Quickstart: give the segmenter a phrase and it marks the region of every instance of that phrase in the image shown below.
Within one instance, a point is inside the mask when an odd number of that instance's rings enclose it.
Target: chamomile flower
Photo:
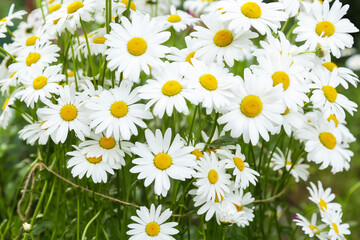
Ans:
[[[173,27],[176,32],[184,31],[187,27],[194,25],[195,23],[199,21],[198,19],[185,12],[180,10],[176,10],[176,6],[171,6],[170,9],[170,15],[161,16],[154,18],[160,23],[164,25],[164,29],[169,29],[167,28]]]
[[[310,50],[315,50],[317,43],[323,39],[325,40],[330,48],[332,54],[338,59],[341,55],[340,49],[342,50],[353,45],[353,37],[348,33],[354,33],[359,31],[347,18],[342,18],[346,13],[349,7],[349,5],[342,6],[341,2],[337,0],[332,4],[331,9],[329,6],[329,1],[325,0],[322,4],[319,2],[312,4],[310,12],[303,12],[298,15],[298,27],[293,30],[297,34],[296,41],[300,42],[304,41]]]
[[[194,184],[194,185],[198,187],[196,193],[199,197],[204,199],[213,201],[221,199],[225,194],[231,192],[228,186],[230,183],[230,175],[225,172],[225,162],[219,161],[217,157],[214,152],[209,153],[204,153],[202,158],[198,162],[197,160],[198,165],[196,168],[196,172],[193,177],[197,179]]]
[[[318,188],[314,183],[310,182],[311,187],[307,187],[308,191],[309,191],[310,195],[309,199],[316,204],[319,208],[320,212],[322,215],[322,217],[325,212],[336,210],[337,211],[341,211],[341,204],[331,202],[335,199],[335,194],[331,192],[331,188],[324,189],[321,182],[319,180],[318,183]]]
[[[171,217],[172,211],[168,209],[161,213],[162,206],[160,205],[156,208],[154,204],[151,203],[150,210],[143,206],[139,210],[135,210],[138,216],[132,216],[131,219],[136,222],[128,225],[130,229],[126,234],[131,236],[128,240],[139,240],[137,239],[146,240],[150,240],[154,239],[163,240],[176,240],[171,236],[180,232],[174,227],[179,224],[176,222],[165,222]]]
[[[331,62],[325,62],[321,65],[331,72],[335,69],[333,68],[337,69],[337,81],[346,89],[348,89],[348,83],[352,84],[355,88],[356,87],[359,80],[358,76],[351,70],[347,68],[343,67],[338,67],[335,63]]]
[[[12,96],[8,97],[10,98],[6,98],[2,107],[2,111],[0,117],[0,125],[4,130],[8,125],[10,120],[13,114],[13,109],[9,107],[14,104],[15,98]]]
[[[6,77],[0,80],[1,92],[3,95],[6,94],[8,95],[10,91],[10,87],[13,87],[17,85],[18,83],[18,76],[17,72],[13,72]]]
[[[77,137],[81,140],[85,140],[85,136],[88,136],[90,133],[90,129],[88,125],[88,114],[84,106],[81,98],[75,95],[75,87],[73,83],[71,86],[66,85],[62,88],[59,88],[59,98],[57,98],[57,104],[53,104],[52,102],[48,101],[44,102],[47,106],[43,108],[38,109],[37,113],[42,121],[46,121],[40,126],[44,129],[47,129],[48,134],[55,134],[55,143],[64,143],[68,135],[68,131],[74,130]]]
[[[322,220],[329,225],[330,229],[328,233],[329,237],[330,240],[338,240],[338,239],[342,240],[346,240],[346,237],[343,235],[350,235],[351,233],[349,229],[350,225],[346,223],[342,223],[342,212],[332,211],[327,214],[326,214]]]
[[[225,13],[222,15],[222,19],[230,21],[229,27],[232,29],[237,29],[241,28],[245,31],[250,30],[251,27],[253,27],[262,35],[266,34],[271,35],[271,30],[277,33],[277,29],[281,26],[280,22],[287,20],[287,14],[283,11],[284,7],[282,3],[276,2],[266,3],[261,0],[233,0],[229,1],[223,1],[223,8],[220,10]]]
[[[286,158],[283,152],[282,152],[280,148],[275,149],[277,150],[274,154],[272,159],[271,159],[273,166],[273,170],[276,171],[281,169],[284,168],[294,177],[296,182],[299,182],[299,178],[305,181],[308,179],[309,175],[308,168],[311,167],[307,164],[303,164],[304,159],[300,158],[297,162],[293,162],[292,159],[292,155],[291,150],[288,150],[287,156]]]
[[[258,36],[255,32],[240,30],[236,30],[229,29],[228,24],[220,20],[217,14],[211,14],[209,15],[202,15],[201,19],[207,28],[200,26],[195,27],[195,32],[191,33],[191,36],[196,37],[194,47],[196,50],[194,57],[199,59],[207,63],[211,63],[215,60],[219,63],[226,62],[231,68],[233,65],[235,60],[240,60],[244,59],[244,53],[243,49],[248,49],[252,46],[252,42],[250,39],[256,38]]]
[[[114,169],[118,169],[122,166],[118,163],[111,165],[103,161],[102,160],[102,156],[96,157],[87,157],[82,153],[81,149],[74,145],[75,151],[68,152],[67,155],[72,156],[67,163],[67,168],[72,168],[71,173],[75,179],[77,176],[80,180],[86,175],[87,179],[91,177],[94,183],[99,183],[103,182],[106,183],[108,178],[106,173],[114,174]]]
[[[213,109],[217,111],[230,104],[232,99],[234,95],[233,90],[233,86],[235,82],[237,82],[238,77],[236,77],[226,69],[214,63],[208,65],[203,62],[193,59],[192,61],[192,65],[185,69],[183,69],[183,73],[190,83],[190,87],[195,89],[199,96],[199,100],[206,109],[207,114],[210,114]]]
[[[118,16],[122,16],[125,12],[126,11],[129,4],[129,0],[122,0],[118,2],[114,1],[112,3],[112,9],[113,15]],[[136,12],[137,8],[135,3],[136,2],[132,1],[130,3],[130,8],[129,8],[131,16],[132,16],[133,13]]]
[[[286,134],[290,137],[291,133],[295,132],[299,129],[301,129],[305,122],[304,114],[302,113],[302,109],[298,109],[299,111],[300,112],[288,109],[290,108],[287,108],[284,113],[280,114],[283,116],[283,123],[281,127],[278,127],[278,129],[276,132],[276,133],[280,133],[281,129],[283,128]]]
[[[323,240],[328,240],[328,232],[325,232],[326,224],[317,224],[317,214],[315,213],[314,212],[311,218],[311,221],[308,221],[306,218],[299,214],[296,214],[297,218],[293,220],[296,224],[297,226],[301,227],[302,231],[306,234],[311,238],[313,238],[315,235],[318,239]]]
[[[253,203],[255,199],[252,196],[250,192],[244,193],[244,189],[236,189],[230,194],[229,194],[227,198],[231,200],[232,199],[233,199],[233,203],[235,207],[237,212],[235,220],[237,225],[241,227],[244,227],[249,225],[253,220],[255,216],[254,213],[254,207],[247,206]]]
[[[210,200],[208,200],[204,197],[196,193],[196,189],[194,189],[189,191],[189,194],[194,195],[195,195],[193,199],[195,208],[200,206],[200,207],[197,212],[198,215],[201,215],[205,213],[205,221],[208,221],[215,215],[217,221],[220,225],[220,221],[219,223],[222,207],[221,209],[221,204],[224,200],[224,196],[220,194],[220,199],[216,194],[216,196],[214,201]],[[225,196],[226,198],[226,193]]]
[[[334,114],[330,114],[327,118],[325,117],[328,122],[333,123],[336,129],[338,129],[342,137],[343,142],[348,143],[350,143],[356,141],[356,139],[346,126],[346,122],[344,118],[339,118],[335,115]],[[323,118],[324,116],[324,115],[320,113]]]
[[[63,74],[59,74],[62,69],[62,65],[56,65],[54,66],[49,66],[44,69],[40,69],[35,66],[29,70],[29,74],[26,75],[21,78],[21,83],[23,84],[24,88],[20,90],[16,93],[15,97],[26,103],[27,106],[33,108],[35,103],[37,103],[39,100],[43,102],[47,101],[53,94],[58,92],[59,87],[58,83],[66,78]]]
[[[194,43],[197,40],[189,36],[186,36],[185,38],[186,48],[180,49],[173,47],[170,48],[170,52],[166,57],[167,59],[171,61],[178,62],[182,65],[188,66],[186,65],[191,64],[192,64],[191,61],[194,57],[196,49],[194,47]]]
[[[54,137],[53,139],[54,134],[50,135],[47,133],[46,129],[42,129],[41,126],[44,122],[38,121],[37,122],[26,125],[24,128],[19,131],[19,138],[25,140],[27,144],[32,145],[34,145],[36,141],[39,145],[43,145],[47,144],[50,136],[54,142]]]
[[[172,63],[166,62],[159,68],[155,68],[152,72],[152,77],[154,78],[146,81],[148,82],[139,89],[139,98],[150,100],[146,105],[147,110],[154,104],[153,114],[162,118],[165,112],[168,116],[172,115],[174,108],[176,111],[185,115],[189,114],[189,110],[187,104],[187,100],[194,104],[197,104],[197,97],[194,90],[189,87],[189,80],[184,78],[184,77],[180,72],[179,63]]]
[[[245,69],[244,76],[244,81],[238,81],[237,93],[235,99],[227,109],[225,114],[218,119],[218,124],[226,124],[224,127],[224,131],[231,131],[230,135],[236,138],[242,135],[245,143],[249,143],[251,141],[252,145],[256,145],[259,140],[259,134],[264,140],[269,141],[269,132],[274,132],[278,126],[282,124],[283,119],[281,114],[284,113],[286,108],[283,102],[283,98],[282,94],[283,88],[280,84],[273,87],[271,82],[264,79],[263,76],[260,77],[253,73],[249,69]]]
[[[7,36],[4,34],[7,30],[5,29],[9,26],[13,26],[14,25],[12,21],[12,20],[17,19],[21,19],[23,15],[27,14],[25,13],[27,12],[23,10],[15,12],[14,13],[15,4],[12,4],[9,10],[9,12],[7,16],[1,19],[0,20],[0,38],[4,38]]]
[[[171,130],[169,127],[163,137],[160,129],[157,129],[154,135],[148,128],[145,132],[146,141],[148,145],[137,142],[132,149],[133,153],[140,156],[132,161],[135,165],[129,172],[136,173],[140,173],[138,176],[139,179],[145,179],[144,183],[145,187],[149,186],[155,180],[154,189],[155,194],[159,195],[166,196],[170,188],[170,178],[184,181],[187,179],[191,178],[194,173],[194,167],[196,166],[195,157],[191,152],[195,149],[193,147],[185,146],[184,143],[179,134],[175,135],[175,140],[171,141]]]
[[[170,32],[162,32],[162,26],[158,24],[156,20],[150,19],[149,15],[142,16],[137,14],[132,17],[132,23],[125,17],[121,17],[121,25],[116,23],[110,23],[111,29],[110,34],[105,35],[106,40],[105,43],[109,48],[105,53],[109,62],[108,66],[112,71],[116,69],[123,72],[124,78],[135,82],[139,82],[139,77],[142,69],[147,75],[151,72],[149,66],[154,67],[159,66],[162,62],[160,58],[164,57],[169,50],[169,48],[160,44],[168,40],[170,36]]]
[[[112,136],[117,142],[121,138],[128,141],[132,135],[138,135],[137,125],[145,129],[147,126],[142,119],[151,119],[152,117],[151,113],[147,110],[145,110],[145,104],[136,103],[141,99],[138,96],[138,89],[131,90],[131,85],[127,84],[123,81],[119,87],[108,90],[105,90],[98,95],[93,97],[87,102],[86,106],[91,112],[88,117],[91,122],[89,126],[95,130],[95,134],[105,132],[105,136],[108,138]]]
[[[88,34],[88,40],[91,54],[96,56],[100,54],[103,54],[107,48],[105,44],[106,38],[104,37],[106,33],[106,29],[104,28],[100,28]],[[88,55],[88,51],[85,37],[84,35],[81,39],[80,37],[80,43],[77,47],[77,55],[81,56],[82,53],[86,58]]]

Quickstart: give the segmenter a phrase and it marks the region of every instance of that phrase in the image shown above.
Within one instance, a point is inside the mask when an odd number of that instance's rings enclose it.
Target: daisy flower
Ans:
[[[160,205],[156,208],[154,204],[151,203],[150,210],[143,206],[139,210],[135,210],[138,216],[131,216],[131,218],[135,223],[130,224],[127,226],[131,229],[126,234],[131,236],[128,240],[135,240],[139,239],[144,240],[150,240],[154,239],[163,240],[175,240],[175,238],[171,236],[180,232],[177,229],[173,228],[179,224],[176,222],[164,222],[171,217],[172,211],[168,209],[161,213],[162,206]]]
[[[330,226],[330,229],[328,233],[329,237],[330,240],[346,240],[346,237],[343,235],[350,235],[351,233],[349,229],[350,225],[346,223],[342,223],[342,212],[332,211],[330,213],[325,215],[325,217],[321,220]]]
[[[169,29],[167,28],[173,27],[176,32],[180,32],[185,30],[188,27],[193,25],[200,20],[198,20],[198,19],[185,12],[180,10],[176,10],[176,8],[173,4],[170,8],[170,15],[160,16],[155,18],[155,20],[159,21],[159,23],[163,24],[164,28],[165,29]]]
[[[231,68],[233,65],[235,60],[239,60],[244,59],[244,53],[243,49],[249,49],[253,44],[250,39],[256,38],[259,35],[250,31],[236,30],[229,29],[228,24],[220,20],[217,14],[211,14],[209,15],[202,15],[201,19],[207,28],[200,26],[195,26],[196,31],[191,33],[191,36],[196,37],[194,45],[196,52],[194,57],[209,63],[213,62],[215,60],[219,63],[225,61]]]
[[[286,108],[283,102],[283,90],[282,85],[279,84],[273,87],[271,81],[266,81],[262,76],[260,77],[253,73],[249,69],[245,69],[244,76],[244,81],[238,81],[238,87],[236,90],[237,94],[235,99],[227,109],[227,112],[217,120],[219,124],[226,124],[224,127],[224,131],[231,131],[230,135],[235,138],[242,136],[246,144],[251,141],[252,145],[256,145],[259,140],[259,134],[264,140],[269,141],[269,136],[268,132],[274,132],[278,126],[282,124],[283,118],[281,114],[284,113]]]
[[[202,206],[198,209],[197,214],[202,216],[205,212],[205,221],[208,221],[215,215],[217,221],[220,225],[220,218],[222,207],[221,209],[221,204],[226,196],[227,196],[227,194],[223,195],[219,195],[222,197],[218,198],[217,194],[214,201],[210,200],[208,200],[204,197],[200,195],[197,194],[196,189],[194,189],[189,191],[189,194],[194,195],[195,195],[193,199],[194,203],[194,206],[197,207]]]
[[[250,192],[244,193],[244,189],[237,189],[227,196],[227,197],[234,205],[236,209],[237,213],[235,217],[236,224],[240,227],[244,227],[249,225],[253,220],[255,216],[253,212],[254,212],[254,207],[252,207],[246,206],[253,203],[255,199],[252,196]],[[231,199],[235,199],[232,202]]]
[[[149,186],[155,180],[154,189],[155,194],[159,195],[166,196],[170,188],[170,178],[184,181],[192,177],[196,163],[195,161],[196,157],[191,152],[195,149],[192,147],[183,145],[185,142],[181,139],[179,134],[176,135],[173,141],[171,141],[171,130],[169,127],[163,137],[160,129],[157,129],[154,135],[148,128],[145,132],[146,141],[148,145],[142,143],[136,142],[135,146],[131,149],[133,153],[140,156],[132,161],[135,166],[130,169],[130,173],[140,173],[138,176],[139,179],[145,179],[144,183],[145,187]]]
[[[170,48],[170,52],[166,57],[167,59],[171,61],[178,62],[182,65],[188,66],[186,65],[191,64],[192,64],[191,61],[194,57],[196,49],[194,47],[194,43],[197,40],[189,36],[186,36],[185,39],[186,48],[180,49],[173,47]]]
[[[309,176],[308,168],[311,167],[307,164],[303,164],[304,159],[303,158],[299,159],[296,163],[291,160],[292,156],[291,150],[288,150],[287,156],[286,158],[283,152],[282,152],[280,148],[276,148],[277,152],[275,152],[272,159],[271,159],[273,166],[273,170],[276,171],[281,169],[285,167],[286,171],[290,172],[290,174],[294,177],[296,182],[299,182],[299,178],[306,182]]]
[[[108,66],[112,71],[117,69],[123,73],[124,78],[135,82],[139,82],[139,76],[142,69],[147,75],[151,72],[149,66],[154,67],[159,66],[162,62],[160,58],[164,57],[169,50],[169,48],[160,44],[168,40],[170,36],[170,32],[162,32],[162,26],[148,15],[143,16],[136,14],[132,18],[132,23],[125,17],[121,17],[121,25],[116,23],[110,23],[111,29],[110,34],[105,35],[106,40],[105,43],[109,48],[105,53],[109,62]]]
[[[6,35],[4,33],[8,30],[6,29],[8,26],[12,26],[14,25],[12,21],[14,19],[21,19],[23,15],[27,14],[27,12],[23,10],[15,12],[14,13],[15,4],[12,4],[9,10],[9,12],[7,16],[1,19],[0,20],[0,39],[6,37]]]
[[[81,149],[76,146],[72,146],[77,150],[66,153],[71,157],[67,163],[67,168],[72,168],[71,173],[75,179],[75,177],[82,179],[85,174],[87,178],[91,177],[94,183],[99,183],[103,182],[106,183],[108,178],[107,177],[107,173],[114,175],[114,169],[120,169],[121,165],[119,163],[115,163],[112,165],[103,161],[102,160],[102,156],[96,157],[87,157],[82,153]]]
[[[4,129],[7,127],[13,114],[13,109],[9,107],[14,104],[15,99],[12,95],[11,97],[5,99],[4,103],[2,107],[2,112],[0,116],[0,126]]]
[[[44,129],[47,129],[48,134],[55,134],[55,143],[64,143],[68,135],[68,131],[74,130],[77,137],[81,140],[85,140],[85,136],[88,136],[90,133],[90,129],[88,125],[88,114],[84,106],[81,98],[75,95],[75,87],[73,83],[71,86],[66,85],[59,88],[59,98],[56,100],[58,104],[54,104],[50,101],[43,102],[48,106],[38,109],[37,113],[41,120],[46,122],[44,122],[41,127]]]
[[[286,134],[290,137],[291,133],[295,132],[300,129],[301,129],[305,122],[304,118],[304,114],[302,113],[302,109],[298,109],[300,112],[295,111],[288,108],[286,108],[285,112],[281,114],[283,117],[283,122],[282,126]],[[276,132],[276,133],[280,133],[281,129],[281,127],[278,127],[278,129]]]
[[[337,69],[337,81],[346,89],[348,89],[348,83],[352,84],[355,88],[356,87],[359,80],[358,76],[351,70],[347,68],[343,67],[338,67],[335,63],[331,62],[325,62],[321,65],[331,72],[335,69],[333,68]]]
[[[330,48],[332,54],[338,59],[341,55],[340,49],[341,51],[346,47],[350,48],[353,44],[353,37],[348,33],[354,33],[359,31],[347,18],[342,18],[346,13],[350,5],[342,5],[341,1],[336,0],[332,5],[330,9],[329,2],[325,0],[323,3],[317,2],[311,5],[311,8],[309,12],[303,12],[298,15],[298,26],[293,32],[297,34],[296,41],[299,42],[305,41],[310,50],[315,50],[316,46],[321,39],[325,40]]]
[[[27,106],[33,108],[35,103],[37,103],[39,100],[43,102],[47,101],[51,97],[53,93],[58,93],[59,86],[58,83],[66,78],[63,74],[59,74],[62,69],[62,65],[56,65],[54,66],[49,66],[44,69],[40,69],[35,66],[29,70],[29,74],[22,77],[20,81],[24,86],[24,89],[19,90],[15,95],[15,97],[26,103]]]
[[[310,88],[314,89],[312,95],[310,99],[312,101],[314,108],[323,109],[325,115],[334,114],[343,118],[345,117],[345,113],[344,109],[352,115],[355,110],[356,112],[357,104],[351,101],[345,96],[337,92],[336,87],[340,84],[337,80],[337,70],[335,69],[331,72],[323,68],[318,70],[311,74],[311,78],[313,82],[310,86]]]
[[[286,21],[288,17],[284,11],[284,7],[282,3],[276,2],[266,3],[261,0],[233,0],[229,1],[224,1],[223,6],[221,10],[225,14],[222,14],[222,19],[230,21],[229,27],[232,29],[242,29],[246,31],[253,27],[262,35],[271,35],[271,30],[277,33],[277,29],[281,27],[280,21]]]
[[[88,34],[88,40],[91,54],[96,56],[100,54],[103,54],[107,48],[105,44],[106,38],[104,37],[106,33],[106,29],[104,28],[100,28]],[[82,53],[85,58],[88,56],[87,42],[84,35],[80,40],[80,44],[75,48],[77,48],[77,52],[76,54],[79,59],[81,59],[81,57]]]
[[[152,72],[152,77],[154,78],[146,81],[148,82],[139,89],[139,98],[150,100],[146,105],[147,110],[153,105],[154,105],[153,111],[152,111],[155,116],[162,118],[165,112],[169,116],[171,116],[174,108],[176,111],[185,115],[189,114],[189,111],[186,100],[190,101],[193,104],[197,104],[198,100],[194,90],[189,87],[189,80],[184,78],[184,77],[180,72],[180,68],[178,63],[172,63],[166,62],[159,68],[155,68]]]
[[[46,145],[48,141],[50,136],[54,142],[54,134],[50,135],[47,133],[46,129],[42,129],[41,125],[45,122],[37,121],[37,122],[26,125],[24,128],[19,131],[19,138],[24,140],[27,144],[32,145],[34,145],[36,141],[39,145]]]
[[[234,97],[233,88],[234,83],[237,82],[237,78],[231,73],[229,73],[227,68],[222,67],[215,63],[209,64],[193,59],[192,61],[192,65],[189,65],[187,69],[182,69],[183,73],[190,83],[190,87],[195,89],[199,96],[199,100],[206,109],[207,114],[211,113],[214,108],[217,111],[230,104],[233,97]]]
[[[147,126],[142,119],[152,119],[151,111],[145,110],[145,104],[136,103],[141,99],[138,96],[138,89],[131,90],[131,85],[127,84],[123,81],[119,87],[101,92],[98,96],[94,96],[86,103],[86,107],[92,112],[88,117],[91,122],[90,127],[94,129],[96,134],[103,132],[105,132],[105,136],[108,138],[112,136],[117,142],[121,138],[128,141],[132,135],[138,135],[137,125],[145,129]]]
[[[196,193],[200,198],[204,198],[207,201],[211,200],[212,201],[218,200],[223,198],[225,194],[231,192],[228,186],[230,183],[230,175],[225,172],[225,162],[219,161],[217,157],[214,152],[211,152],[210,155],[208,153],[204,153],[202,158],[198,162],[197,160],[198,166],[195,168],[196,172],[193,177],[197,179],[194,184],[194,185],[198,187]]]
[[[18,83],[18,73],[16,72],[12,72],[14,73],[8,74],[6,75],[8,76],[0,80],[1,92],[4,95],[8,95],[10,91],[10,87],[13,87],[17,85]]]
[[[321,182],[319,180],[318,183],[318,188],[314,183],[310,182],[311,187],[307,187],[308,191],[309,191],[310,195],[309,199],[316,204],[319,208],[320,212],[322,215],[326,212],[334,210],[339,211],[341,211],[341,205],[337,203],[332,203],[332,202],[335,198],[335,194],[331,192],[331,188],[324,189]]]
[[[337,115],[331,114],[330,114],[326,120],[334,125],[335,127],[340,133],[342,137],[343,142],[348,143],[350,143],[356,141],[356,139],[346,126],[346,122],[344,118],[339,118],[335,116]],[[324,116],[325,115],[320,113],[323,118]]]
[[[112,3],[112,8],[113,16],[122,16],[123,14],[127,9],[129,2],[129,0],[122,0],[118,2],[114,1]],[[132,0],[131,0],[130,5],[130,18],[132,18],[133,13],[136,12],[137,8],[135,2]]]
[[[318,239],[323,240],[328,240],[328,232],[324,232],[325,228],[326,228],[326,224],[322,224],[318,225],[317,222],[317,214],[315,213],[314,212],[311,218],[311,219],[310,223],[306,218],[299,214],[296,214],[297,218],[293,220],[296,224],[297,226],[301,227],[302,231],[306,234],[311,238],[313,238],[315,235]]]

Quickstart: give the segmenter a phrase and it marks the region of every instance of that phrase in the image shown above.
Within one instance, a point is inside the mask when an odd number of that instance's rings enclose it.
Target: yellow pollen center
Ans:
[[[224,198],[220,193],[220,196],[221,200],[220,201],[218,195],[215,191],[215,201],[216,203],[221,202]]]
[[[106,40],[106,38],[104,37],[97,37],[93,39],[93,43],[98,44],[104,44]]]
[[[181,84],[178,81],[172,80],[165,83],[162,88],[162,93],[167,96],[172,97],[170,96],[174,96],[181,92],[182,88]]]
[[[201,86],[210,91],[216,90],[218,86],[218,82],[216,78],[211,74],[203,74],[199,79]]]
[[[26,59],[26,62],[27,66],[30,66],[38,61],[41,57],[41,55],[39,53],[35,52],[34,53],[30,53]]]
[[[70,104],[67,104],[62,107],[60,111],[61,118],[65,121],[70,121],[74,120],[77,116],[77,112],[78,112],[76,107]]]
[[[201,160],[199,159],[204,156],[203,155],[198,149],[196,149],[191,153],[194,155],[195,155],[197,160]]]
[[[236,167],[241,171],[243,171],[245,167],[244,161],[240,158],[238,157],[234,157],[233,160]]]
[[[49,13],[55,12],[56,11],[61,8],[62,5],[60,4],[56,4],[54,5],[49,7],[48,9]]]
[[[147,45],[146,41],[142,38],[138,37],[131,38],[128,42],[127,46],[128,52],[134,56],[139,56],[145,53],[147,49]]]
[[[12,73],[9,77],[10,80],[13,76],[14,78],[14,75],[18,72],[16,72]]]
[[[237,210],[237,212],[239,212],[243,210],[243,205],[242,204],[240,205],[234,204]]]
[[[11,98],[7,98],[4,103],[2,109],[4,111],[10,99]]]
[[[158,235],[160,231],[160,227],[158,223],[154,222],[151,222],[147,224],[145,230],[147,234],[151,237],[157,236]]]
[[[292,165],[292,162],[288,161],[286,161],[286,165]]]
[[[74,77],[75,74],[74,71],[69,71],[68,73],[67,71],[67,76],[70,77]]]
[[[261,101],[260,98],[254,95],[248,95],[250,96],[246,96],[242,101],[240,105],[240,109],[243,114],[248,117],[252,117],[251,118],[258,116],[261,112],[263,107],[263,105]]]
[[[172,160],[168,153],[160,153],[156,155],[154,159],[154,163],[155,167],[156,167],[161,170],[165,170],[171,166],[172,164]]]
[[[84,6],[84,4],[83,3],[79,1],[76,1],[68,5],[67,9],[67,13],[70,14],[74,13]]]
[[[58,19],[53,20],[53,24],[55,25],[59,22],[60,18]]]
[[[194,56],[195,55],[195,51],[190,53],[189,53],[186,58],[185,61],[191,64],[192,64],[191,61],[191,60]]]
[[[319,228],[313,225],[309,225],[309,227],[311,230],[313,232],[318,235],[320,234],[320,232]],[[317,232],[314,231],[315,229],[316,231]]]
[[[290,110],[289,110],[288,106],[285,111],[284,112],[284,113],[280,114],[284,116],[288,114]]]
[[[136,11],[136,6],[134,2],[132,0],[130,4],[130,9],[134,11]],[[123,3],[125,6],[128,6],[128,0],[123,0],[119,2]]]
[[[0,21],[2,22],[6,22],[6,18],[2,18]],[[0,26],[1,26],[1,25],[0,24]]]
[[[335,63],[331,62],[326,62],[322,64],[325,68],[327,68],[331,73],[333,70],[333,69],[338,67]]]
[[[320,141],[326,148],[330,149],[334,149],[336,145],[337,141],[335,137],[332,133],[328,132],[324,132],[320,133],[319,137]]]
[[[40,38],[36,36],[31,36],[33,37],[29,37],[26,41],[26,46],[31,46],[35,44],[38,39],[40,39]]]
[[[248,2],[242,5],[241,10],[242,14],[249,18],[257,19],[258,18],[261,16],[262,11],[260,7],[257,3],[252,2]]]
[[[327,208],[327,204],[324,200],[320,198],[320,200],[319,205],[322,211],[325,211]]]
[[[334,121],[336,128],[339,124],[339,121],[338,120],[334,114],[330,114],[330,115],[327,120],[330,122],[331,120]]]
[[[122,101],[118,101],[114,103],[113,103],[110,109],[112,115],[117,118],[121,118],[127,115],[128,111],[128,107],[126,103]]]
[[[101,162],[102,160],[102,156],[98,157],[90,157],[86,158],[88,162],[92,163],[93,164],[97,164]]]
[[[99,142],[99,144],[102,148],[110,150],[108,149],[110,149],[114,148],[116,144],[116,143],[113,137],[105,138],[107,137],[102,137]]]
[[[289,87],[290,81],[290,79],[286,72],[281,71],[277,71],[279,72],[275,72],[272,76],[273,84],[273,86],[275,86],[281,83],[283,84],[283,89],[285,90]]]
[[[334,223],[332,223],[333,228],[336,233],[340,233],[339,232],[338,226]]]
[[[335,88],[331,86],[324,86],[322,89],[324,93],[324,95],[329,102],[331,102],[331,103],[336,101],[337,97],[337,92]]]
[[[211,184],[215,184],[218,180],[218,175],[217,171],[212,169],[212,170],[209,171],[208,175],[208,179]]]
[[[54,2],[56,0],[48,0],[48,4],[50,4]]]
[[[169,16],[167,20],[169,22],[173,23],[180,22],[182,20],[180,16],[176,14],[173,14]]]
[[[315,30],[318,35],[321,36],[321,34],[323,34],[322,37],[328,37],[334,34],[335,30],[335,27],[331,22],[327,21],[323,21],[321,22],[320,22],[316,25],[316,29]]]
[[[233,36],[231,32],[227,30],[220,30],[214,35],[213,40],[215,44],[216,45],[220,47],[225,47],[232,43],[233,39]]]
[[[36,90],[42,89],[47,83],[47,79],[48,81],[47,77],[44,76],[40,76],[38,77],[33,80],[33,88]]]

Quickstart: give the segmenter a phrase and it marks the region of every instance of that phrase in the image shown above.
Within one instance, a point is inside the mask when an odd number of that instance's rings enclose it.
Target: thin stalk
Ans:
[[[192,131],[194,124],[196,116],[197,111],[199,107],[199,106],[198,104],[195,108],[192,119],[189,131],[189,137],[188,135],[187,145],[189,145],[190,141],[190,140],[192,137]]]
[[[11,59],[16,63],[17,62],[15,58],[12,56],[14,55],[12,55],[3,48],[1,46],[0,49],[1,50],[6,54],[9,56],[10,56]]]
[[[14,38],[16,37],[14,35],[8,27],[6,27],[7,30],[10,35]]]
[[[216,113],[215,116],[214,121],[210,135],[206,144],[204,148],[204,152],[206,150],[208,145],[210,144],[215,132],[217,124],[217,120],[219,116],[219,113]]]
[[[78,91],[78,87],[77,72],[76,60],[73,46],[72,39],[70,32],[67,30],[66,30],[69,37],[69,41],[71,49],[72,55],[73,67],[74,71],[74,75],[75,81],[76,91]]]
[[[95,68],[93,63],[93,59],[91,53],[88,37],[84,23],[80,18],[80,21],[84,34],[86,42],[88,53],[88,57],[90,61],[91,70],[94,84],[95,89],[97,90],[97,85],[95,77]]]
[[[84,240],[86,236],[86,233],[88,229],[91,224],[100,214],[102,210],[101,208],[97,213],[87,224],[84,230],[81,240]]]

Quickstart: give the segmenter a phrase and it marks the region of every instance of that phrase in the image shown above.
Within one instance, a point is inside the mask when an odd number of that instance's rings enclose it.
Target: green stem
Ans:
[[[74,50],[72,41],[72,37],[69,31],[67,30],[66,30],[68,34],[70,46],[71,47],[72,57],[73,64],[74,74],[75,81],[76,91],[78,91],[78,87],[77,72],[76,60]]]
[[[0,49],[1,50],[6,54],[9,56],[10,56],[11,59],[16,63],[17,62],[15,58],[12,56],[14,55],[12,55],[3,48],[1,46]]]
[[[93,59],[91,53],[88,37],[84,23],[80,18],[80,21],[84,34],[86,42],[88,53],[88,58],[90,61],[91,70],[94,84],[95,89],[97,90],[97,85],[95,77],[95,68],[93,63]]]
[[[8,27],[6,27],[7,30],[10,35],[14,38],[16,37],[14,35]]]
[[[91,224],[100,214],[102,210],[101,208],[96,215],[88,222],[84,230],[81,240],[84,240],[86,236],[86,233],[88,229]]]
[[[192,131],[194,124],[196,116],[197,111],[199,107],[199,106],[198,104],[195,108],[192,119],[189,132],[187,143],[188,146],[190,142],[190,141],[192,137]]]
[[[45,195],[48,183],[48,181],[46,180],[39,200],[34,213],[30,223],[31,226],[34,226],[34,224],[36,217],[37,216],[41,206],[41,204]]]
[[[205,148],[204,146],[204,151],[206,150],[208,145],[210,144],[215,132],[217,124],[217,120],[219,116],[219,113],[216,113],[215,116],[214,121],[210,135],[207,142],[206,143]]]

